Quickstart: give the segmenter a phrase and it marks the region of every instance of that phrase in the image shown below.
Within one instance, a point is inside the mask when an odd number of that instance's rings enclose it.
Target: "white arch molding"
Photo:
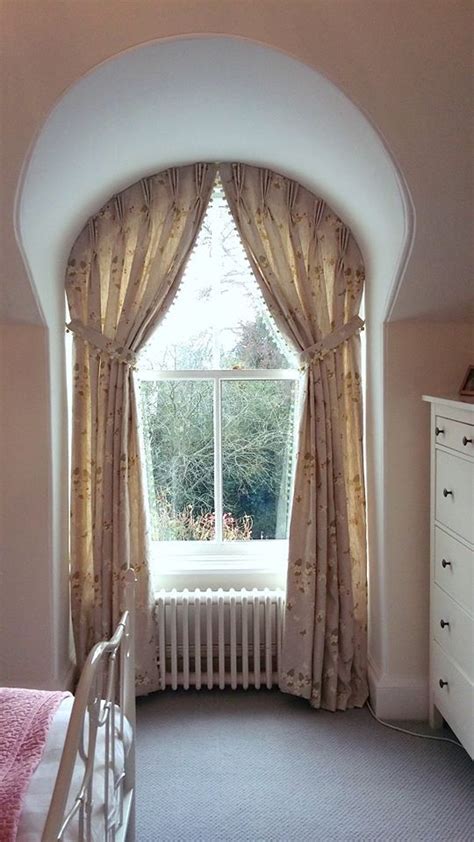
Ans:
[[[383,559],[383,354],[382,325],[389,317],[410,252],[414,230],[414,212],[407,186],[384,140],[367,118],[341,91],[320,73],[283,53],[251,41],[221,35],[160,40],[131,49],[104,62],[74,84],[54,107],[33,144],[18,187],[16,207],[16,234],[38,306],[38,321],[48,328],[51,447],[49,487],[50,557],[48,561],[53,587],[50,635],[53,640],[52,672],[57,678],[64,674],[67,577],[64,566],[67,515],[65,506],[66,436],[63,337],[64,309],[63,270],[73,241],[90,215],[99,209],[111,195],[144,176],[172,166],[199,161],[236,161],[267,166],[296,180],[327,202],[354,231],[367,266],[366,310],[368,333],[367,463],[370,524],[369,547],[373,562],[371,570],[371,618],[374,660],[383,673],[385,646],[384,642],[383,605],[386,600]]]

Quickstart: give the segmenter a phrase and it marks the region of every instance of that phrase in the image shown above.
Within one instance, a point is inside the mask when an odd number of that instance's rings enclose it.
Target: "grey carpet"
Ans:
[[[137,842],[289,842],[348,840],[363,842],[374,840],[466,842],[474,838],[473,766],[465,751],[451,744],[418,739],[390,731],[373,720],[367,709],[334,714],[313,710],[302,700],[269,691],[214,691],[160,693],[139,700],[137,738]]]

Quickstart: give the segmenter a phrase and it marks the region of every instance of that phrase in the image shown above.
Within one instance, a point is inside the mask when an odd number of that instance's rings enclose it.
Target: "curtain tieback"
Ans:
[[[112,358],[131,367],[135,366],[137,361],[136,354],[130,349],[121,345],[93,328],[83,324],[80,320],[74,319],[65,328],[81,338],[100,352],[105,353]]]
[[[317,360],[322,360],[329,352],[334,350],[353,335],[363,329],[365,323],[359,316],[355,316],[347,323],[337,328],[318,342],[303,350],[300,354],[300,362],[303,364],[308,364],[312,361]]]

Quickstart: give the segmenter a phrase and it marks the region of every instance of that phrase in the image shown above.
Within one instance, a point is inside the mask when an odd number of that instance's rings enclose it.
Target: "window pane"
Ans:
[[[293,457],[295,399],[296,381],[250,380],[234,380],[222,382],[222,455],[223,477],[223,540],[231,540],[235,537],[251,539],[282,539],[287,538],[290,488]]]
[[[150,508],[153,540],[212,540],[215,536],[214,495],[213,388],[212,381],[142,381],[140,387]]]
[[[208,369],[213,368],[215,357],[216,330],[212,324],[210,302],[212,291],[209,282],[209,277],[206,265],[206,256],[197,247],[190,260],[174,302],[168,313],[140,354],[139,367],[164,370]]]
[[[298,364],[295,354],[278,331],[265,304],[248,260],[221,186],[217,183],[174,302],[165,318],[140,354],[139,368],[160,370],[263,368],[293,368]]]

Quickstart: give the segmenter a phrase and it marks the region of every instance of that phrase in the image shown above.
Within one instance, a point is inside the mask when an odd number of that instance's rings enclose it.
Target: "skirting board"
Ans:
[[[428,678],[421,679],[405,676],[385,674],[381,673],[369,659],[368,670],[370,699],[372,707],[377,717],[388,720],[420,720],[424,721],[428,719]]]

